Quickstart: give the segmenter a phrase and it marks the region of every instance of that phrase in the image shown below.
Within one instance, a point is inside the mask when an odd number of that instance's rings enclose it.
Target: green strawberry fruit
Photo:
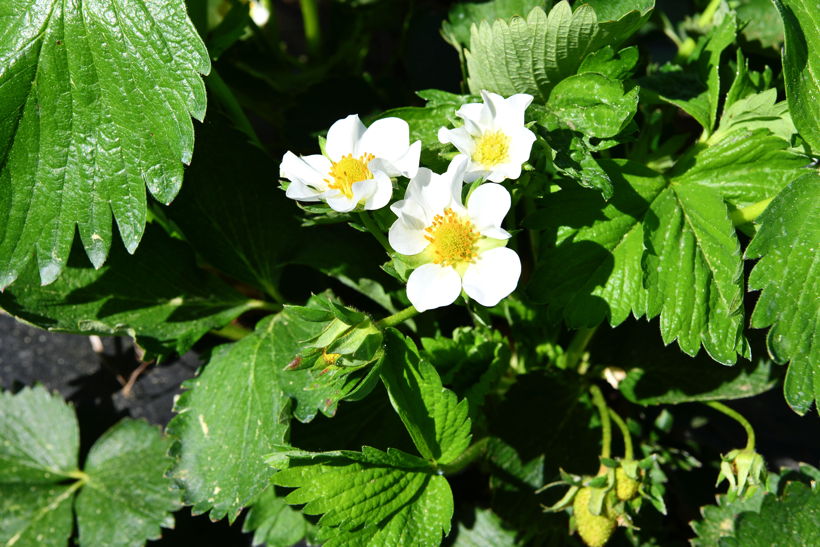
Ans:
[[[590,511],[589,504],[593,489],[589,487],[584,487],[578,491],[573,504],[577,530],[583,541],[590,547],[603,547],[607,542],[616,528],[616,520],[609,502],[605,500],[602,515],[595,515]]]

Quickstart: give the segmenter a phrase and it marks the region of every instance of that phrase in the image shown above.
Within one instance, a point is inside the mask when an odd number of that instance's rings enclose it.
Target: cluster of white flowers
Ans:
[[[280,176],[290,181],[285,193],[292,199],[309,202],[325,201],[335,211],[376,210],[389,204],[393,190],[393,177],[403,176],[410,179],[404,198],[389,207],[398,216],[388,233],[390,245],[396,253],[410,257],[416,268],[408,277],[407,297],[419,312],[452,304],[461,293],[485,306],[494,306],[516,288],[521,271],[520,258],[506,244],[511,235],[500,226],[511,205],[511,194],[499,182],[520,177],[522,164],[528,160],[536,136],[524,124],[524,112],[533,99],[530,95],[518,94],[506,99],[494,93],[482,92],[483,102],[463,105],[455,114],[464,120],[463,126],[451,129],[442,127],[437,135],[441,143],[452,143],[459,151],[443,175],[419,166],[421,142],[410,143],[408,123],[398,118],[382,118],[366,128],[355,114],[334,123],[328,131],[324,153],[301,157],[287,151],[280,165]],[[464,183],[480,183],[468,194],[465,206],[462,198]]]

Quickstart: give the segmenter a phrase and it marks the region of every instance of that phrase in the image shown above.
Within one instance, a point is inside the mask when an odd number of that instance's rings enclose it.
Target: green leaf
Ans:
[[[275,487],[269,486],[259,497],[249,509],[243,523],[242,531],[246,533],[253,532],[253,545],[266,545],[270,547],[291,547],[305,538],[313,527],[304,517],[301,513],[291,508],[283,498],[276,495]]]
[[[820,14],[816,6],[805,0],[774,0],[784,24],[785,30],[785,46],[783,50],[783,65],[786,93],[792,118],[801,135],[814,151],[820,150]]]
[[[709,188],[732,206],[741,208],[773,197],[788,184],[805,173],[809,159],[788,149],[788,142],[771,134],[767,129],[760,128],[750,132],[744,128],[734,131],[716,143],[700,151],[689,161],[683,160],[673,170],[679,174],[675,178],[680,185],[695,185],[702,188]]]
[[[719,71],[721,55],[726,48],[735,41],[737,25],[735,15],[728,15],[705,36],[699,40],[696,48],[683,67],[669,64],[663,66],[659,73],[646,78],[641,81],[642,88],[651,92],[660,99],[675,105],[689,114],[700,123],[707,135],[711,133],[717,118],[718,104],[720,93],[720,78]]]
[[[194,136],[190,115],[202,120],[206,105],[205,88],[199,74],[210,71],[208,53],[186,14],[183,0],[116,2],[96,0],[70,4],[54,1],[13,0],[0,23],[0,125],[0,286],[1,290],[15,280],[34,254],[42,284],[54,282],[67,263],[76,225],[86,253],[96,267],[103,265],[113,240],[112,213],[126,249],[133,253],[142,237],[146,218],[146,187],[157,200],[168,204],[180,190],[184,163],[190,162]]]
[[[471,93],[477,94],[482,90],[492,91],[504,96],[510,96],[516,93],[528,93],[534,96],[537,102],[545,103],[551,90],[561,79],[574,74],[587,54],[605,45],[596,42],[598,27],[594,10],[585,3],[573,12],[568,3],[564,0],[555,5],[548,15],[542,8],[534,8],[526,18],[514,17],[510,21],[498,20],[491,24],[485,21],[471,30],[470,50],[465,53],[469,75],[468,82]]]
[[[364,446],[361,453],[346,451],[314,454],[298,452],[277,455],[278,462],[287,454],[286,468],[274,475],[273,481],[276,485],[298,488],[287,496],[286,501],[291,504],[304,504],[303,513],[311,515],[323,514],[319,522],[320,539],[328,547],[340,545],[401,545],[438,546],[442,539],[442,533],[448,533],[453,512],[453,497],[447,480],[434,472],[424,460],[393,449],[384,452]]]
[[[632,313],[637,317],[644,315],[646,308],[646,292],[643,288],[643,272],[641,265],[644,232],[643,219],[650,205],[666,185],[666,181],[659,173],[633,162],[618,160],[601,162],[613,182],[613,198],[605,203],[598,193],[578,188],[569,188],[549,196],[544,207],[526,220],[526,226],[558,234],[555,247],[547,249],[538,263],[529,286],[529,294],[537,300],[562,309],[564,320],[572,327],[594,326],[607,317],[612,326],[620,324]]]
[[[446,464],[452,462],[469,446],[471,422],[468,416],[469,408],[465,400],[459,401],[453,392],[443,387],[437,371],[430,363],[420,357],[414,343],[391,328],[385,334],[385,353],[382,359],[381,376],[389,394],[393,406],[405,425],[417,448],[423,457],[438,464]]]
[[[461,520],[458,525],[452,547],[510,547],[524,544],[516,540],[516,531],[505,528],[502,519],[489,509],[475,508],[469,525]]]
[[[691,540],[693,547],[712,547],[720,544],[721,538],[730,537],[734,534],[737,517],[741,514],[747,512],[759,512],[766,495],[766,490],[758,488],[749,496],[735,496],[732,500],[725,495],[717,496],[717,504],[706,506],[701,508],[702,519],[689,523],[697,536]]]
[[[534,7],[539,7],[546,10],[552,2],[545,0],[492,0],[488,2],[478,3],[464,2],[456,4],[449,11],[447,20],[442,23],[441,33],[445,40],[458,50],[470,47],[471,26],[479,24],[483,21],[492,22],[498,19],[509,19],[514,16],[526,17]]]
[[[175,223],[195,250],[211,265],[237,279],[276,295],[281,266],[285,259],[293,256],[301,240],[296,206],[272,180],[277,170],[276,164],[263,152],[247,141],[247,137],[233,128],[221,117],[211,118],[196,131],[198,144],[190,167],[186,172],[186,184],[175,201],[165,212],[168,218]]]
[[[51,331],[107,335],[130,335],[147,351],[148,359],[155,355],[166,356],[175,352],[182,354],[211,329],[223,326],[244,312],[257,306],[260,302],[247,299],[213,275],[198,268],[190,250],[185,244],[166,235],[158,228],[152,227],[146,232],[142,245],[133,257],[120,248],[115,248],[107,264],[99,269],[92,268],[78,244],[60,279],[46,287],[39,287],[36,269],[32,263],[15,284],[0,295],[0,307],[19,318]]]
[[[644,359],[644,363],[629,369],[626,378],[619,383],[618,388],[625,397],[633,403],[642,405],[675,404],[688,402],[718,400],[730,400],[755,396],[769,390],[777,384],[779,379],[769,360],[759,360],[755,362],[743,361],[732,367],[720,367],[710,360],[702,358],[688,358],[675,351],[667,353],[664,358],[650,360]],[[628,365],[633,363],[622,363]]]
[[[760,228],[746,251],[746,259],[760,258],[749,276],[749,289],[762,291],[751,317],[751,326],[756,329],[771,326],[767,339],[769,352],[777,362],[791,361],[784,388],[787,402],[799,415],[807,412],[813,401],[820,401],[820,372],[816,369],[820,359],[820,347],[815,340],[820,318],[820,279],[817,274],[820,267],[820,258],[816,251],[820,243],[820,227],[817,222],[820,211],[820,176],[813,172],[795,180],[780,193],[759,218]]]
[[[166,454],[170,443],[169,439],[163,438],[158,428],[143,421],[123,420],[107,431],[92,447],[85,462],[86,482],[77,497],[75,505],[79,527],[79,544],[84,545],[132,545],[161,537],[161,527],[173,529],[174,523],[172,513],[181,507],[179,492],[171,487],[171,481],[163,475],[172,462]]]
[[[660,326],[663,339],[667,344],[676,339],[681,349],[689,355],[696,355],[701,343],[713,359],[725,364],[733,364],[737,353],[748,354],[742,332],[743,326],[742,298],[743,286],[740,246],[725,204],[718,193],[706,187],[674,182],[652,201],[646,216],[644,238],[645,251],[643,263],[647,293],[647,318],[660,315]]]
[[[749,95],[734,102],[723,111],[718,130],[709,137],[708,142],[713,143],[719,142],[731,132],[743,130],[750,132],[760,129],[767,129],[773,134],[788,143],[796,132],[795,128],[788,110],[786,101],[776,102],[777,94],[777,89],[769,89],[763,92]]]
[[[182,386],[187,389],[175,404],[176,417],[168,424],[168,432],[178,440],[171,450],[178,459],[173,475],[184,485],[186,500],[199,513],[210,510],[211,519],[218,520],[227,515],[232,520],[264,490],[271,472],[263,460],[274,444],[282,443],[288,434],[290,414],[289,397],[295,400],[294,416],[301,421],[311,421],[319,410],[332,417],[340,400],[355,393],[357,388],[370,385],[377,379],[378,368],[357,368],[337,373],[321,374],[307,368],[292,370],[307,348],[307,341],[323,332],[328,324],[314,321],[309,312],[321,312],[313,298],[306,308],[288,308],[280,314],[261,320],[252,334],[235,343],[221,346],[215,349],[202,373]]]
[[[6,392],[0,392],[0,483],[46,484],[59,482],[78,468],[79,430],[73,410],[58,397],[53,396],[41,386],[25,388],[16,395]]]
[[[771,495],[766,496],[759,511],[755,513],[751,512],[740,515],[736,523],[735,537],[723,539],[719,545],[730,547],[767,547],[775,545],[812,547],[820,542],[820,528],[817,524],[820,520],[820,490],[806,485],[800,482],[792,482],[786,486],[782,498]]]
[[[598,41],[617,46],[630,37],[647,22],[655,5],[655,0],[583,0],[593,8],[597,17],[599,29]]]
[[[551,114],[555,116],[565,125],[587,137],[610,138],[619,134],[626,126],[635,114],[638,103],[638,87],[633,87],[630,91],[625,90],[623,84],[619,81],[597,73],[585,73],[567,77],[558,83],[551,91],[547,105]]]
[[[159,429],[144,422],[126,419],[114,426],[93,445],[86,460],[84,473],[78,470],[79,433],[76,416],[70,406],[40,386],[22,389],[17,395],[0,391],[0,543],[19,546],[67,545],[74,519],[72,504],[75,508],[81,544],[106,545],[133,545],[160,538],[160,527],[174,527],[171,513],[180,507],[178,493],[163,473],[172,462],[166,455],[168,442],[162,437]]]

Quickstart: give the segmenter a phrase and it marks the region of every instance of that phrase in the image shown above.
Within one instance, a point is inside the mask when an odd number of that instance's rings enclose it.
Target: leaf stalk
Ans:
[[[376,322],[375,326],[380,329],[384,329],[390,327],[400,324],[409,319],[421,313],[412,305],[392,315],[386,317]]]
[[[602,441],[601,458],[611,458],[611,433],[610,410],[599,387],[593,384],[589,388],[593,401],[599,412],[602,430]]]
[[[756,439],[754,429],[745,417],[738,412],[734,410],[722,403],[715,401],[708,401],[704,403],[710,407],[737,421],[744,429],[747,435],[747,441],[745,449],[754,452]]]

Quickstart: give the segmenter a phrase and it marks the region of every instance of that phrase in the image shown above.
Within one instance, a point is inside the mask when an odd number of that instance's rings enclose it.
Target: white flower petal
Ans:
[[[412,272],[407,282],[407,294],[408,298],[415,308],[420,312],[449,305],[457,299],[461,291],[461,279],[458,273],[451,267],[443,267],[439,265],[430,263],[421,266]]]
[[[422,145],[421,141],[418,140],[411,144],[404,155],[393,161],[393,165],[397,170],[397,175],[390,175],[392,176],[396,176],[400,175],[409,178],[414,177],[417,173],[419,168]]]
[[[501,184],[486,183],[479,186],[470,196],[467,205],[467,210],[472,220],[480,232],[484,233],[486,229],[500,227],[511,206],[511,195]]]
[[[529,160],[532,147],[536,139],[535,133],[523,126],[518,127],[510,129],[507,134],[510,138],[509,161],[512,163],[523,163]]]
[[[484,252],[478,257],[477,261],[466,269],[463,279],[463,288],[467,295],[482,305],[489,307],[494,306],[511,293],[516,288],[521,272],[521,262],[516,252],[506,247],[498,247]]]
[[[304,184],[298,180],[294,180],[288,185],[286,192],[286,196],[291,199],[302,201],[321,201],[321,197],[322,192]]]
[[[368,210],[373,210],[380,209],[388,204],[392,196],[393,188],[392,182],[386,174],[380,172],[374,174],[375,188],[372,194],[365,202],[364,207]],[[355,192],[355,186],[360,183],[354,183],[354,194]]]
[[[332,125],[328,131],[327,137],[325,145],[325,150],[328,156],[332,161],[337,162],[344,156],[350,154],[355,154],[357,145],[366,129],[356,114],[352,114],[343,119],[339,120]]]
[[[484,130],[492,127],[493,120],[492,113],[485,103],[470,103],[461,106],[457,111],[456,115],[464,120],[464,129],[469,133],[473,135],[480,135]]]
[[[356,146],[355,155],[360,156],[366,153],[370,153],[376,157],[384,159],[392,163],[404,156],[409,149],[409,127],[406,121],[398,118],[391,117],[377,120],[365,130]]]
[[[521,162],[515,163],[508,162],[508,163],[499,164],[493,167],[491,171],[487,175],[487,179],[493,182],[498,183],[508,179],[514,180],[519,178],[521,174]]]
[[[443,127],[439,129],[438,136],[438,141],[444,144],[451,143],[459,150],[459,152],[471,157],[475,150],[475,141],[473,136],[463,127],[452,129],[448,129]]]
[[[514,128],[523,126],[525,119],[525,111],[533,100],[533,96],[526,94],[517,94],[502,100],[503,102],[493,101],[497,110],[497,118],[501,123],[502,128]]]
[[[298,157],[288,150],[284,156],[280,164],[280,177],[293,181],[297,181],[303,184],[321,188],[325,187],[324,179],[328,171],[318,170],[312,165],[314,161],[308,163],[305,158]]]
[[[469,157],[463,154],[459,154],[452,159],[446,172],[441,176],[446,180],[449,185],[451,198],[451,205],[456,204],[458,208],[462,208],[462,192],[465,175],[468,165],[471,163]]]
[[[388,240],[392,248],[397,252],[403,255],[411,256],[420,253],[429,245],[429,241],[424,238],[425,232],[423,229],[415,229],[404,223],[399,219],[392,224],[388,232]]]

